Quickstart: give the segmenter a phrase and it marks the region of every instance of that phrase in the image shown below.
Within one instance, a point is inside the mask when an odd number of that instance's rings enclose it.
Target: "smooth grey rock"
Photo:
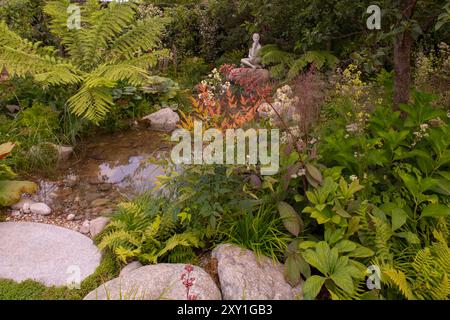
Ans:
[[[94,237],[101,233],[109,223],[110,222],[110,218],[104,217],[100,217],[95,219],[90,222],[90,231],[91,237]]]
[[[171,108],[167,107],[149,115],[143,118],[144,121],[148,121],[150,124],[152,129],[163,131],[167,131],[169,132],[175,130],[178,122],[180,121],[179,115],[174,111]]]
[[[22,215],[22,212],[19,210],[13,210],[15,211],[11,211],[10,215],[12,216],[10,217],[18,217]]]
[[[34,214],[41,215],[50,215],[52,211],[50,207],[44,203],[34,203],[30,205],[30,212]]]
[[[28,210],[29,208],[29,206],[34,203],[34,201],[30,199],[26,198],[24,198],[15,204],[11,206],[11,209],[16,210],[23,210],[25,205],[27,205]]]
[[[75,214],[70,214],[67,216],[67,220],[70,221],[71,221],[75,220],[76,216]]]
[[[13,105],[6,105],[6,107],[5,108],[12,114],[19,112],[21,108],[19,107],[21,106]]]
[[[122,277],[139,268],[143,266],[139,261],[133,261],[124,267],[121,271],[119,275],[119,277]]]
[[[101,253],[89,238],[71,230],[52,225],[26,222],[7,222],[0,224],[0,278],[10,279],[20,282],[27,279],[38,281],[48,286],[55,285],[59,286],[66,285],[71,276],[74,269],[79,268],[81,281],[94,272],[100,263]]]
[[[54,145],[58,153],[58,157],[60,161],[66,161],[70,158],[74,151],[74,148],[71,146],[58,145]]]
[[[212,251],[212,256],[218,260],[218,272],[223,298],[225,300],[292,300],[301,298],[301,287],[292,288],[284,279],[283,270],[283,265],[274,261],[267,257],[258,257],[252,251],[232,245],[226,244],[220,245]]]
[[[122,276],[107,282],[87,295],[83,300],[183,300],[187,300],[186,293],[186,289],[182,283],[181,276],[185,271],[185,264],[158,264],[145,266],[132,271]],[[194,284],[191,288],[190,294],[195,294],[198,300],[220,300],[221,296],[220,292],[216,285],[209,275],[201,268],[195,266],[191,276],[195,278]]]
[[[82,227],[81,225],[79,232],[80,230],[80,233],[84,234],[88,234],[90,231],[90,222],[89,220],[85,220],[82,224]]]

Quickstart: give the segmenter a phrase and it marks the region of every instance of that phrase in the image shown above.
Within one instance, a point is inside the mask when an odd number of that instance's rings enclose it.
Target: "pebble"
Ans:
[[[90,222],[89,220],[85,220],[80,228],[80,230],[79,231],[84,234],[88,234],[90,231]]]
[[[18,217],[22,215],[21,211],[19,210],[15,210],[11,212],[11,217]]]
[[[110,200],[109,199],[101,198],[99,199],[94,200],[91,202],[91,206],[94,207],[101,207],[110,203]]]
[[[67,220],[70,221],[76,220],[74,219],[76,218],[75,214],[70,214],[67,216]]]
[[[112,185],[107,183],[102,184],[98,185],[98,190],[104,192],[110,191],[112,187]]]
[[[51,214],[52,211],[50,207],[44,203],[33,203],[35,204],[31,204],[29,208],[31,213],[41,215],[47,215]]]

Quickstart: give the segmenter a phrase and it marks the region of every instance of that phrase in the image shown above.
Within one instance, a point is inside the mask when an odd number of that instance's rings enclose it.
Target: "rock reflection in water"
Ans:
[[[107,162],[99,165],[99,179],[107,183],[114,184],[121,189],[125,189],[126,193],[137,194],[153,189],[155,185],[155,181],[156,177],[163,174],[164,172],[160,166],[150,163],[148,157],[140,156],[133,156],[128,159],[128,164],[112,164]]]

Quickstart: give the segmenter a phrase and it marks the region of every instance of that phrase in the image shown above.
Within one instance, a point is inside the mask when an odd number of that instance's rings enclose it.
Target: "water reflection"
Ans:
[[[108,162],[103,163],[99,165],[99,179],[105,182],[117,185],[118,187],[134,194],[138,194],[154,188],[156,177],[163,174],[164,172],[161,166],[156,165],[149,162],[149,158],[144,156],[133,156],[128,159],[128,164],[121,164],[117,162],[113,164]]]

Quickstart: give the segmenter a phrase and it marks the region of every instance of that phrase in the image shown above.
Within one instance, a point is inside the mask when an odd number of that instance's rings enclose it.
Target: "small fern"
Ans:
[[[167,203],[166,199],[144,195],[132,201],[119,204],[118,212],[101,236],[100,241],[98,245],[101,250],[108,248],[116,255],[117,260],[124,264],[129,261],[137,259],[144,263],[155,264],[164,259],[168,260],[175,259],[179,262],[188,262],[192,260],[192,248],[200,246],[200,242],[197,236],[191,232],[187,232],[177,233],[179,226],[173,219],[171,214],[167,210]],[[180,261],[183,256],[188,257],[188,261]],[[184,256],[179,248],[185,248]],[[171,257],[172,251],[176,254]]]
[[[433,233],[437,241],[430,246],[421,249],[417,251],[412,261],[396,265],[386,265],[382,267],[383,274],[382,281],[389,286],[397,288],[406,299],[421,299],[425,300],[432,299],[444,300],[450,298],[450,285],[448,275],[450,272],[450,250],[446,241],[441,233],[435,231]]]

